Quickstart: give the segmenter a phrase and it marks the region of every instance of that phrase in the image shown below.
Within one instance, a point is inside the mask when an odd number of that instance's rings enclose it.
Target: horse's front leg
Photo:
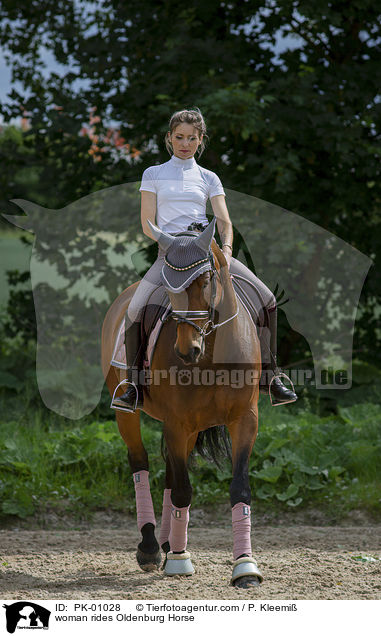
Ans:
[[[165,487],[163,495],[162,513],[159,539],[159,543],[165,555],[170,551],[169,536],[170,533],[172,505],[171,494],[173,479],[170,460],[167,454],[166,462],[166,466]],[[164,568],[166,564],[166,558],[163,567]]]
[[[232,441],[232,452],[233,474],[230,490],[230,497],[232,509],[233,543],[233,551],[234,563],[231,583],[237,587],[246,588],[250,585],[259,585],[263,578],[252,555],[251,540],[251,522],[250,513],[251,493],[248,470],[250,457],[257,434],[258,426],[257,408],[253,406],[246,415],[232,422],[228,426]]]
[[[166,488],[164,493],[162,522],[160,536],[160,543],[166,555],[165,568],[166,575],[192,575],[194,571],[189,554],[186,550],[187,544],[187,531],[189,520],[189,511],[192,494],[192,489],[189,478],[187,466],[187,461],[190,453],[193,448],[197,438],[197,433],[189,437],[177,421],[171,427],[167,422],[164,429],[164,434],[168,452],[166,476]]]
[[[149,470],[148,457],[141,438],[140,425],[140,412],[126,413],[117,410],[116,417],[120,433],[128,449],[128,455],[129,463],[133,476],[135,491],[138,528],[142,535],[142,540],[138,546],[136,555],[138,563],[142,570],[149,571],[159,568],[161,560],[160,548],[155,536],[155,528],[156,524],[151,494],[149,484]]]

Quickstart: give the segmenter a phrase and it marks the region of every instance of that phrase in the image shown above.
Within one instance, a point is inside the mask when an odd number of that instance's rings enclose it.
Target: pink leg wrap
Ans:
[[[178,508],[172,505],[171,516],[171,525],[169,537],[170,549],[175,552],[180,552],[186,549],[187,543],[187,528],[189,520],[189,510],[190,506],[182,508]]]
[[[171,495],[171,489],[164,489],[163,500],[162,515],[160,532],[159,541],[160,546],[167,542],[169,537],[171,522],[171,512],[172,508]]]
[[[149,484],[149,471],[143,470],[133,474],[136,498],[137,522],[139,531],[147,523],[152,523],[155,527],[156,524]]]
[[[248,556],[252,556],[250,532],[251,527],[250,510],[250,506],[239,501],[232,509],[233,540],[233,557],[236,559],[243,554],[247,554]]]

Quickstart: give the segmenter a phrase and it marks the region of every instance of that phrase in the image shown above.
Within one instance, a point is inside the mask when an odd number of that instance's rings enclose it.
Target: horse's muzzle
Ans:
[[[179,351],[179,350],[175,345],[175,352],[178,357],[186,364],[191,364],[195,363],[199,360],[201,353],[201,347],[198,345],[190,347],[190,348],[186,354],[183,353]]]

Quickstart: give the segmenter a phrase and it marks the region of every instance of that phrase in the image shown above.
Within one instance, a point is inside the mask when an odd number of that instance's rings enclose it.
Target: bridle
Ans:
[[[171,310],[167,315],[164,321],[168,321],[172,317],[178,324],[185,323],[191,326],[201,335],[203,339],[222,325],[230,321],[238,315],[238,304],[236,313],[221,323],[214,323],[215,311],[215,304],[217,289],[217,275],[221,284],[221,277],[215,265],[213,254],[210,249],[204,261],[210,260],[211,269],[211,284],[212,286],[209,309],[207,310]],[[165,259],[166,264],[177,271],[184,271],[190,267],[174,267]],[[207,317],[208,321],[201,327],[194,322],[194,320],[203,320]]]

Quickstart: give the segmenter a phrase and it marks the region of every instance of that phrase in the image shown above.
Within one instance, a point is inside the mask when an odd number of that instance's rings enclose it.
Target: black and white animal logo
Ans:
[[[26,629],[30,628],[34,629],[38,628],[43,629],[48,629],[49,625],[49,620],[51,612],[45,608],[39,605],[29,601],[19,601],[10,605],[4,604],[3,606],[6,611],[6,628],[9,633],[13,634],[17,628],[21,628]]]

